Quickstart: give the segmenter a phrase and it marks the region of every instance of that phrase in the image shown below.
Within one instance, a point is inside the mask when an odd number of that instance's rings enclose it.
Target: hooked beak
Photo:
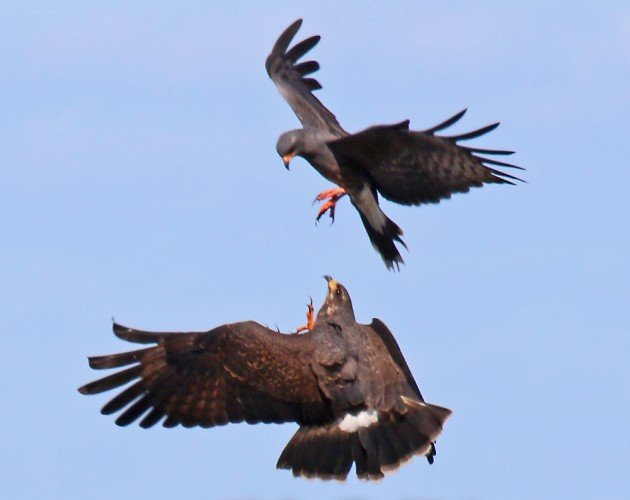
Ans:
[[[328,287],[330,292],[332,293],[337,287],[337,283],[335,279],[328,275],[324,275],[323,277],[325,278],[328,283]]]
[[[295,153],[289,153],[289,154],[282,156],[282,158],[284,165],[287,170],[290,170],[289,166],[290,162],[293,158],[295,155]]]

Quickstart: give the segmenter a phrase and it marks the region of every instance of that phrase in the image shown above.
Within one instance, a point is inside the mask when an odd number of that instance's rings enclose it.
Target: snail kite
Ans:
[[[357,324],[347,289],[328,276],[328,293],[311,330],[303,334],[282,334],[251,321],[223,325],[206,332],[180,333],[157,333],[137,330],[114,324],[114,333],[123,340],[152,346],[129,352],[88,358],[93,369],[127,368],[78,388],[82,394],[96,394],[130,384],[101,408],[104,415],[122,410],[115,423],[124,426],[138,420],[141,427],[148,428],[161,421],[164,427],[212,427],[230,422],[265,423],[297,422],[300,427],[286,446],[277,463],[277,468],[292,470],[295,476],[344,480],[354,462],[359,479],[378,479],[414,455],[425,455],[431,464],[435,453],[434,443],[451,411],[425,402],[393,335],[379,319],[368,325]]]
[[[404,262],[395,244],[405,245],[401,238],[403,232],[379,207],[378,194],[391,201],[405,205],[418,205],[437,202],[449,198],[453,193],[464,192],[487,183],[509,184],[521,179],[489,166],[521,167],[479,155],[510,155],[512,151],[485,149],[461,146],[458,142],[475,138],[494,130],[500,123],[495,123],[471,132],[452,136],[439,136],[435,134],[455,123],[464,115],[466,109],[430,129],[422,131],[409,130],[409,119],[393,125],[379,125],[351,135],[343,129],[335,117],[312,93],[322,87],[317,80],[307,76],[319,69],[319,64],[313,60],[302,62],[297,61],[317,44],[320,36],[312,36],[288,48],[302,23],[299,18],[281,34],[266,61],[266,70],[283,97],[289,104],[299,119],[303,128],[287,132],[281,135],[277,143],[277,150],[287,168],[292,158],[297,155],[307,160],[319,173],[340,187],[321,192],[315,201],[326,201],[320,208],[317,220],[328,211],[333,221],[335,205],[338,199],[347,194],[358,212],[372,244],[380,254],[389,270]]]

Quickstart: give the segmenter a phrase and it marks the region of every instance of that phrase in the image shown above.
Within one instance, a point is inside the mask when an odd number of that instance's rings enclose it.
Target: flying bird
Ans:
[[[386,216],[379,205],[378,194],[386,199],[404,205],[418,205],[437,202],[451,197],[452,193],[467,192],[470,188],[492,183],[513,184],[521,179],[488,166],[521,168],[509,163],[484,157],[488,155],[511,155],[513,151],[474,148],[461,146],[459,142],[479,137],[495,129],[500,123],[492,124],[471,132],[449,136],[439,136],[435,134],[455,123],[466,113],[465,109],[434,127],[421,131],[409,130],[409,119],[393,125],[377,125],[352,135],[345,131],[332,113],[312,93],[322,87],[317,80],[308,76],[319,69],[319,63],[313,60],[297,62],[320,41],[320,36],[312,36],[288,48],[302,23],[299,18],[280,35],[266,61],[266,70],[282,96],[295,112],[303,128],[283,133],[277,143],[277,151],[287,168],[293,157],[299,156],[307,160],[321,175],[338,186],[321,193],[314,200],[324,202],[319,211],[317,221],[327,212],[334,221],[336,201],[347,194],[358,212],[372,244],[380,254],[389,269],[398,269],[403,260],[395,243],[406,246],[401,237],[403,233],[399,226]]]
[[[251,321],[222,325],[205,332],[179,333],[159,333],[136,330],[117,324],[112,325],[115,335],[129,342],[154,345],[134,351],[88,358],[93,369],[126,368],[78,388],[82,394],[97,394],[131,384],[106,403],[100,412],[106,415],[121,411],[115,422],[123,427],[136,421],[145,429],[162,421],[163,427],[212,427],[230,422],[265,423],[298,422],[299,428],[281,453],[276,468],[291,470],[295,476],[345,480],[354,462],[359,479],[378,479],[415,455],[424,455],[432,464],[436,452],[434,443],[451,411],[425,402],[396,341],[387,327],[377,318],[368,325],[356,323],[350,296],[345,287],[327,276],[328,285],[326,298],[308,332],[301,334],[282,334]]]

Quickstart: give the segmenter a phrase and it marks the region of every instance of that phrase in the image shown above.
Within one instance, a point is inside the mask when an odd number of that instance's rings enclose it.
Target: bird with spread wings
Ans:
[[[425,402],[397,343],[389,329],[377,318],[368,325],[356,323],[350,297],[345,287],[328,276],[328,287],[324,303],[304,334],[282,334],[251,321],[223,325],[206,332],[162,333],[142,331],[114,324],[114,333],[123,340],[151,346],[128,352],[88,358],[90,366],[96,370],[118,368],[122,370],[78,388],[82,394],[96,394],[111,390],[121,390],[100,411],[106,415],[121,411],[115,422],[123,427],[137,421],[144,429],[161,422],[164,427],[212,427],[230,422],[265,423],[298,422],[299,428],[278,459],[277,468],[290,470],[297,476],[344,480],[354,464],[359,479],[378,479],[415,455],[424,455],[432,464],[435,456],[435,441],[451,411]]]
[[[351,135],[343,129],[334,115],[312,93],[322,87],[317,80],[308,76],[319,69],[319,64],[313,60],[297,62],[319,42],[320,36],[312,36],[288,48],[302,23],[299,18],[280,35],[266,61],[266,70],[284,99],[288,102],[304,128],[287,132],[281,135],[277,143],[277,150],[287,168],[293,157],[302,156],[324,177],[340,187],[321,192],[315,200],[323,202],[316,220],[328,211],[333,221],[336,202],[347,194],[358,212],[372,244],[380,254],[389,269],[398,268],[403,260],[395,243],[406,246],[401,238],[403,233],[399,226],[386,216],[379,205],[378,194],[391,201],[405,205],[418,205],[437,202],[451,197],[452,193],[467,192],[471,188],[491,183],[512,184],[520,179],[490,166],[521,168],[509,163],[484,157],[488,155],[510,155],[512,151],[485,149],[461,146],[459,142],[482,136],[496,128],[498,122],[471,132],[449,136],[439,136],[435,134],[455,123],[465,114],[465,109],[438,125],[423,131],[410,130],[408,120],[392,125],[379,125]]]

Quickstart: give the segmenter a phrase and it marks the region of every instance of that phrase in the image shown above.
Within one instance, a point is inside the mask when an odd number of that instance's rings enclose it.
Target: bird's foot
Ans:
[[[346,190],[342,188],[334,188],[322,192],[318,194],[313,203],[321,201],[328,200],[320,208],[318,214],[316,218],[317,223],[325,213],[329,211],[329,215],[334,223],[336,203],[339,199],[347,194]]]
[[[299,333],[305,331],[310,331],[314,328],[315,322],[315,317],[313,304],[312,297],[309,304],[307,304],[307,314],[306,312],[307,323],[297,329],[295,333]]]

